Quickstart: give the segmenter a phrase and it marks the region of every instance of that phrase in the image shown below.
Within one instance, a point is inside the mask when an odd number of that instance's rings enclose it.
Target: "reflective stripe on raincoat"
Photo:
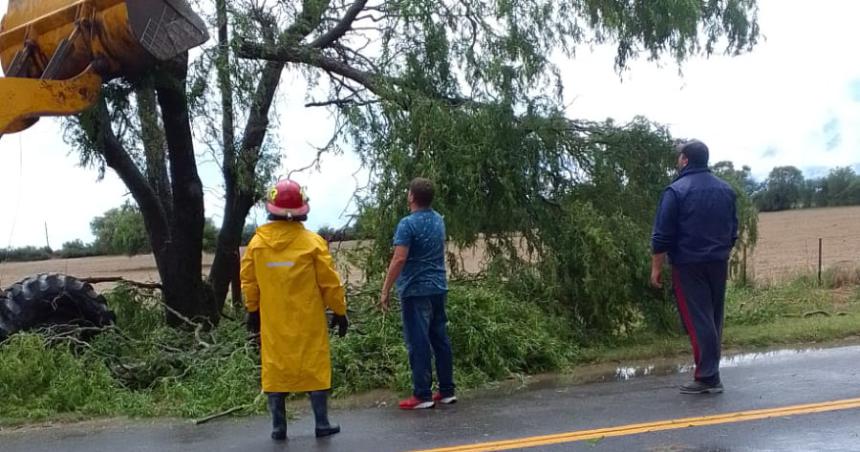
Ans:
[[[259,227],[244,253],[241,264],[241,283],[247,311],[260,311],[261,331],[262,388],[266,392],[304,392],[331,389],[331,365],[325,307],[340,315],[345,315],[346,310],[344,290],[333,263],[326,241],[296,221],[274,221]]]

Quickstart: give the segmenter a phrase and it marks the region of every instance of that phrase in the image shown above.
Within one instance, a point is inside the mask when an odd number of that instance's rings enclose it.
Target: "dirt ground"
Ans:
[[[760,214],[759,227],[759,240],[756,250],[749,260],[754,278],[758,281],[779,281],[805,273],[817,271],[819,246],[819,239],[822,239],[822,263],[824,269],[839,267],[860,268],[860,206],[853,207],[812,209],[767,213]]]
[[[117,276],[140,282],[158,282],[159,278],[154,258],[150,255],[142,255],[138,256],[106,256],[72,259],[56,259],[45,261],[14,263],[0,263],[0,287],[4,288],[17,281],[29,275],[44,272],[57,272],[72,275],[78,277],[110,277]],[[208,255],[204,257],[204,272],[208,272],[208,268],[212,261],[212,256]],[[97,288],[102,289],[109,288],[113,284],[98,284]]]
[[[860,206],[854,207],[801,210],[761,214],[759,224],[760,236],[758,245],[753,255],[748,257],[750,272],[756,280],[766,282],[784,280],[803,273],[816,271],[818,260],[818,239],[822,237],[822,260],[824,268],[839,267],[860,267]],[[143,282],[158,282],[158,276],[153,256],[110,256],[76,259],[56,259],[47,261],[18,263],[0,263],[0,287],[5,287],[29,275],[44,272],[59,272],[81,277],[96,277],[121,276],[127,279]],[[454,249],[449,250],[457,256],[458,266],[468,272],[479,271],[484,261],[483,246],[479,243],[476,248],[462,251]],[[351,281],[359,281],[361,277],[360,269],[345,265],[344,259],[337,257],[356,247],[356,242],[332,243],[332,249],[344,278]],[[203,262],[206,273],[212,261],[212,255],[206,255]],[[99,289],[109,288],[111,284],[100,284]]]

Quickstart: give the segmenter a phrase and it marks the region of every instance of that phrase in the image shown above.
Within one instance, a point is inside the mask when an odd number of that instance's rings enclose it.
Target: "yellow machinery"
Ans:
[[[203,43],[209,38],[205,25],[184,0],[9,0],[7,13],[0,24],[0,59],[5,77],[0,79],[0,135],[24,130],[36,122],[38,117],[70,115],[86,110],[96,102],[103,82],[117,77],[134,74],[157,60],[167,60]]]

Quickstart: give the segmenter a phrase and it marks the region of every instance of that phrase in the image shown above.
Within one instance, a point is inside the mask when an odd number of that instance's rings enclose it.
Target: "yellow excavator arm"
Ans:
[[[39,117],[71,115],[84,111],[96,102],[103,82],[118,77],[131,75],[144,69],[155,61],[170,59],[205,42],[209,38],[205,25],[184,0],[9,0],[8,10],[0,25],[0,59],[5,77],[0,78],[0,135],[24,130],[36,122]]]
[[[13,77],[0,79],[0,104],[5,106],[0,109],[0,133],[5,134],[18,132],[31,126],[40,116],[60,116],[73,115],[84,111],[96,103],[103,79],[91,66],[76,77],[66,80],[44,80]]]

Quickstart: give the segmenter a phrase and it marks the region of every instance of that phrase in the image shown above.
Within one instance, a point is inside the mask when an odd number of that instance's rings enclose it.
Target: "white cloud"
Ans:
[[[738,57],[695,58],[684,65],[682,77],[673,62],[634,61],[621,80],[613,69],[613,48],[581,49],[575,60],[557,62],[562,68],[570,117],[601,120],[610,117],[623,121],[639,114],[670,126],[674,135],[700,138],[709,144],[714,159],[750,165],[760,178],[776,165],[795,165],[802,168],[848,165],[860,162],[860,104],[859,99],[860,59],[853,58],[855,43],[860,41],[860,30],[855,27],[856,17],[860,16],[860,2],[849,0],[800,1],[766,0],[761,1],[761,27],[767,38],[752,53]],[[88,225],[92,217],[122,203],[127,190],[110,170],[103,182],[96,183],[96,171],[77,167],[77,155],[68,155],[57,120],[45,119],[22,134],[6,136],[0,142],[0,247],[44,244],[44,225],[47,221],[53,247],[74,238],[91,239]],[[277,110],[281,127],[277,137],[284,152],[284,173],[307,165],[315,158],[315,147],[326,143],[334,125],[326,109],[304,109],[306,86],[301,77],[291,73],[284,78]],[[313,209],[308,226],[339,225],[347,220],[340,215],[357,185],[352,175],[359,167],[356,157],[349,154],[323,156],[320,171],[312,170],[293,176],[308,188]],[[217,164],[207,163],[200,170],[207,192],[207,215],[216,216],[223,203],[218,197],[221,185]],[[821,132],[827,121],[838,120],[841,140],[833,150],[826,152],[827,135]],[[249,220],[265,221],[262,209],[256,209]],[[0,0],[0,10],[5,10],[6,0]]]
[[[860,35],[853,22],[860,12],[860,3],[848,0],[815,2],[766,0],[761,2],[760,22],[766,38],[751,53],[737,57],[715,56],[708,59],[696,58],[684,64],[682,77],[673,62],[666,62],[660,67],[649,61],[635,61],[624,75],[623,83],[613,71],[613,48],[601,47],[592,52],[581,52],[575,60],[562,63],[567,96],[573,103],[569,110],[570,116],[597,119],[609,117],[625,120],[639,114],[669,125],[675,136],[700,138],[710,145],[713,158],[751,165],[758,176],[763,176],[775,165],[820,166],[848,165],[860,161],[860,137],[855,126],[860,125],[860,104],[853,101],[860,72],[860,60],[848,56]],[[834,117],[843,125],[841,143],[831,152],[825,152],[826,139],[820,132],[825,123]],[[769,147],[778,151],[772,158],[761,157]]]

